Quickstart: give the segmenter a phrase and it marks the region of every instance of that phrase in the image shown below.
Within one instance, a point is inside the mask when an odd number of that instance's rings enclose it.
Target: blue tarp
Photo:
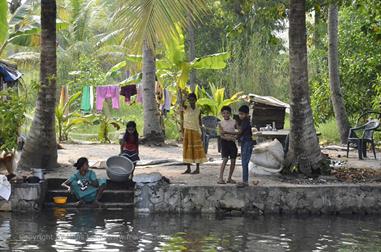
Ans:
[[[21,73],[16,70],[12,69],[4,64],[1,64],[0,62],[0,74],[5,82],[12,82],[18,80],[22,75]]]

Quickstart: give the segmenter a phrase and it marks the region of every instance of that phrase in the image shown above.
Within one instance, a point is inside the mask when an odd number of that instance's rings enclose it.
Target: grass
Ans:
[[[340,137],[336,123],[336,122],[335,118],[331,118],[331,119],[327,121],[316,126],[316,131],[320,133],[321,135],[319,136],[320,144],[324,145],[331,144],[339,144],[340,142]],[[286,129],[290,129],[290,124],[289,115],[286,115],[284,127]]]
[[[331,118],[331,119],[319,125],[318,124],[317,131],[321,133],[321,136],[319,136],[320,142],[320,144],[326,145],[327,144],[339,144],[340,142],[340,135],[337,126],[335,118]]]

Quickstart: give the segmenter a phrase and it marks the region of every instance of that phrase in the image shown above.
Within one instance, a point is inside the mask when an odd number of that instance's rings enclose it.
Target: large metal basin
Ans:
[[[107,158],[106,164],[107,166],[106,171],[109,178],[113,181],[121,182],[127,180],[133,169],[134,165],[131,160],[125,157],[121,156],[113,156],[108,159]]]

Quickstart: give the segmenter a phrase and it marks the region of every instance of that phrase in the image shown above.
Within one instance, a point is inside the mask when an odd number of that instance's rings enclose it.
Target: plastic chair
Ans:
[[[381,123],[377,120],[371,120],[366,123],[366,124],[353,128],[350,129],[348,137],[347,150],[347,156],[348,158],[349,151],[349,147],[350,143],[353,143],[357,145],[359,159],[364,159],[361,157],[367,157],[366,151],[367,143],[370,143],[375,158],[376,160],[376,154],[375,149],[374,138],[373,140],[374,131],[377,130]],[[358,137],[355,132],[362,130],[363,132],[362,136]]]
[[[219,119],[217,117],[213,116],[205,116],[201,118],[202,125],[204,126],[202,130],[202,136],[204,147],[205,153],[207,153],[209,144],[209,140],[212,138],[218,138],[217,132],[217,128]]]

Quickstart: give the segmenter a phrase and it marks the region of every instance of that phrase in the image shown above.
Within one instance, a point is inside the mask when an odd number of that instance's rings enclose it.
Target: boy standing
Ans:
[[[243,187],[248,186],[248,178],[249,176],[248,171],[248,167],[253,149],[252,130],[250,122],[249,109],[250,108],[246,105],[242,105],[239,109],[239,117],[241,121],[240,125],[240,129],[238,135],[241,141],[241,150],[242,170],[243,168],[242,175],[243,179],[242,183],[237,184],[239,187]]]
[[[235,130],[236,128],[236,124],[235,120],[231,118],[231,109],[228,105],[221,108],[221,114],[223,118],[219,123],[219,127],[221,140],[221,154],[223,161],[220,170],[220,174],[219,179],[217,183],[220,184],[225,184],[223,177],[224,171],[227,163],[230,157],[231,162],[229,173],[226,183],[230,183],[234,184],[236,182],[231,178],[235,168],[236,159],[238,150],[235,142],[236,138],[236,134]]]

